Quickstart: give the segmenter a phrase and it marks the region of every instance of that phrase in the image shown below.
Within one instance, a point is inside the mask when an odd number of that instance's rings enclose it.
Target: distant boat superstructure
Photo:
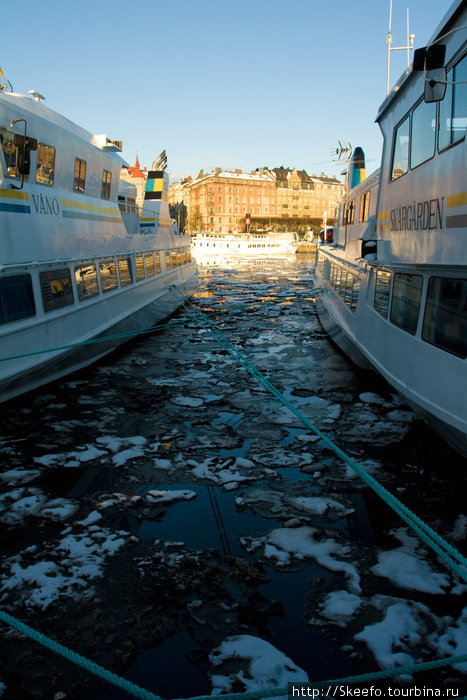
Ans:
[[[195,257],[199,259],[208,256],[228,255],[229,257],[252,258],[268,256],[270,257],[288,255],[292,255],[296,252],[298,245],[297,233],[291,232],[254,232],[234,233],[212,232],[199,232],[192,236],[192,250]]]
[[[0,401],[4,401],[82,367],[109,352],[124,340],[122,333],[153,325],[170,315],[196,286],[196,264],[192,262],[189,237],[181,236],[171,220],[165,194],[169,179],[164,170],[149,172],[146,197],[142,211],[135,205],[135,187],[120,180],[120,170],[125,164],[119,153],[119,144],[88,132],[47,107],[38,93],[28,96],[9,92],[5,81],[0,90]]]
[[[380,107],[377,120],[385,139],[380,169],[358,184],[351,186],[340,206],[333,232],[334,242],[318,246],[317,280],[322,289],[318,304],[320,319],[334,340],[361,366],[374,368],[449,442],[463,454],[467,455],[467,214],[466,142],[467,104],[465,97],[467,74],[467,10],[464,3],[456,1],[433,36],[426,54],[429,58],[438,52],[431,48],[441,43],[446,47],[445,68],[434,68],[426,60],[422,67],[429,69],[406,73]],[[355,173],[355,163],[351,162],[351,171]]]

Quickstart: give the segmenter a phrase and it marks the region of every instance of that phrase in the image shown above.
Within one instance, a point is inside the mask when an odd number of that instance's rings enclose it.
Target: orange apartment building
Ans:
[[[187,233],[194,233],[198,231],[237,232],[244,230],[246,217],[250,216],[252,229],[305,231],[312,229],[319,231],[325,211],[328,223],[332,223],[336,205],[343,193],[343,184],[333,178],[309,176],[306,172],[287,168],[259,169],[251,173],[224,171],[218,168],[206,175],[202,170],[196,178],[189,178],[172,184],[169,189],[169,202],[173,216],[181,229],[186,229]]]

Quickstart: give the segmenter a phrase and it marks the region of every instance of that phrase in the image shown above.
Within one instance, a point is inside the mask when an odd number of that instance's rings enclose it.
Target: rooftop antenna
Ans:
[[[387,58],[387,96],[390,91],[390,63],[391,51],[398,50],[407,50],[407,68],[410,64],[410,50],[413,50],[413,46],[415,34],[409,34],[409,8],[407,8],[407,41],[406,46],[393,47],[392,43],[391,26],[392,20],[392,0],[390,0],[389,26],[386,44],[388,45]]]

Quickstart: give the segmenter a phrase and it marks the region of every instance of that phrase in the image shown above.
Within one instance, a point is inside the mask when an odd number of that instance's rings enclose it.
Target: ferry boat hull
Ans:
[[[99,305],[88,314],[88,318],[70,318],[71,325],[69,334],[64,325],[57,334],[49,328],[34,329],[13,335],[8,345],[14,358],[10,361],[4,359],[6,372],[0,381],[0,401],[4,402],[27,392],[45,385],[92,364],[115,350],[119,346],[144,332],[150,332],[152,328],[165,321],[175,313],[184,298],[192,296],[197,287],[197,277],[193,276],[181,283],[146,290],[145,294],[149,300],[138,300],[144,304],[138,307],[131,304],[131,300],[126,300],[127,311],[105,325],[98,323],[96,317],[101,316]],[[18,358],[17,348],[35,347],[34,354]],[[61,348],[40,353],[38,348]],[[2,343],[3,351],[7,350],[7,344]]]
[[[463,89],[467,75],[466,6],[460,0],[455,2],[431,39],[430,46],[442,42],[446,47],[447,90],[445,96],[432,100],[425,85],[432,89],[429,72],[407,71],[380,108],[377,118],[384,140],[380,169],[364,180],[354,179],[356,169],[362,174],[361,149],[357,149],[359,163],[350,161],[348,179],[351,184],[336,214],[332,242],[320,244],[317,252],[316,281],[318,286],[317,309],[322,325],[339,347],[359,366],[377,371],[431,427],[463,455],[467,456],[467,234],[466,130],[467,113],[454,111],[463,100],[455,99],[457,91]]]
[[[166,195],[168,184],[164,158],[156,160],[148,176],[143,207],[136,206],[136,188],[119,177],[125,164],[118,153],[120,149],[104,136],[94,136],[37,101],[8,91],[4,82],[0,87],[0,308],[0,402],[6,401],[88,365],[112,351],[119,345],[167,319],[197,288],[197,267],[191,255],[189,237],[180,235],[170,216]]]

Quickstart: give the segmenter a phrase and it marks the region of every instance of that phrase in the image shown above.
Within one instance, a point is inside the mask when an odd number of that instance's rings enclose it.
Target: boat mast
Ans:
[[[392,0],[390,0],[389,25],[388,33],[386,42],[388,47],[387,52],[387,96],[390,91],[390,63],[391,51],[400,50],[407,50],[407,69],[410,64],[410,50],[413,49],[415,34],[409,34],[409,9],[407,6],[407,39],[406,46],[392,47],[392,36],[391,32],[392,14]]]

